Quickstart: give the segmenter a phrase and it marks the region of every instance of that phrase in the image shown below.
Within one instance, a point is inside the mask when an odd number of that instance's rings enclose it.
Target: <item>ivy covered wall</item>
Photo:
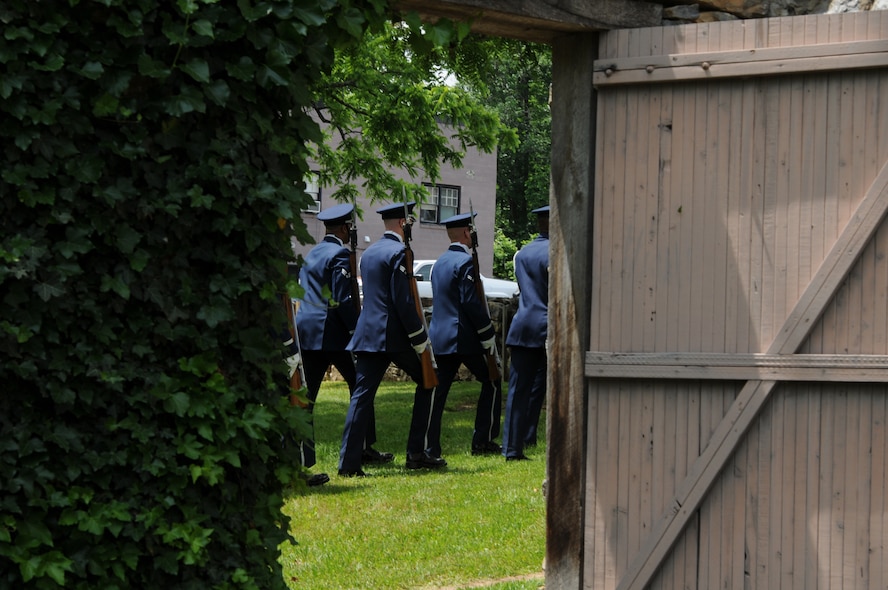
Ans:
[[[280,302],[293,230],[279,220],[297,218],[305,197],[298,182],[305,171],[303,142],[320,136],[301,108],[311,101],[311,85],[332,62],[333,47],[354,41],[366,26],[382,21],[385,1],[122,0],[47,2],[8,0],[0,8],[0,134],[3,163],[0,179],[0,588],[285,588],[277,559],[289,527],[280,507],[284,487],[298,481],[295,457],[281,442],[285,434],[298,432],[306,417],[286,404],[279,338],[274,333],[284,319]]]

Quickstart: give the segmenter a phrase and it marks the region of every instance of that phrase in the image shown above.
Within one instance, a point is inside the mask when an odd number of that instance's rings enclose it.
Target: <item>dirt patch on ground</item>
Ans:
[[[472,582],[455,586],[438,587],[434,590],[460,590],[470,588],[485,588],[500,584],[511,582],[538,580],[540,583],[537,590],[543,590],[545,587],[544,582],[545,578],[544,573],[537,573],[524,575],[508,577],[495,580],[488,580],[471,583]]]

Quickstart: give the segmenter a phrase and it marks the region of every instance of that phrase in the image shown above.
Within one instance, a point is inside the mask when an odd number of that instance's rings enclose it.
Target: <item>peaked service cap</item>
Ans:
[[[349,203],[342,203],[328,208],[317,214],[317,219],[321,221],[326,225],[331,226],[344,224],[352,219],[352,213],[354,209],[353,205]]]
[[[471,225],[472,217],[478,214],[466,213],[458,214],[448,218],[440,222],[440,225],[444,225],[448,228],[452,228],[467,227]]]
[[[550,205],[545,205],[547,206],[540,207],[535,209],[531,211],[531,213],[539,215],[549,215],[550,209]]]
[[[405,212],[405,203],[401,202],[388,205],[378,210],[377,213],[381,215],[382,219],[397,219],[405,217],[404,210]],[[415,206],[415,202],[407,202],[406,205],[407,214],[411,214],[414,206]]]

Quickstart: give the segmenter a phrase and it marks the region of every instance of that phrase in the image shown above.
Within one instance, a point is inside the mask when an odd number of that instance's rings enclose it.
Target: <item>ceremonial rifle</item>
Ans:
[[[351,293],[358,316],[361,311],[360,287],[358,281],[357,250],[358,238],[357,240],[356,217],[354,208],[352,211],[352,223],[349,232],[349,238],[351,249],[349,256],[349,261],[351,277]]]
[[[302,354],[296,321],[296,312],[294,300],[285,294],[283,298],[288,320],[289,331],[294,342],[296,350],[297,362],[297,367],[290,379],[289,385],[291,389],[290,396],[290,402],[291,406],[297,405],[304,408],[308,405],[300,398],[297,392],[303,388],[306,384]]]
[[[415,275],[413,271],[414,255],[410,243],[412,236],[412,230],[405,196],[402,187],[402,194],[405,200],[404,204],[405,224],[403,229],[405,246],[405,264],[408,276],[410,290],[415,302],[416,310],[428,339],[428,328],[420,299]],[[435,368],[435,362],[430,341],[420,357],[422,371],[423,387],[429,389],[438,385],[438,381]]]
[[[483,305],[488,319],[490,319],[490,313],[480,274],[480,268],[479,257],[477,249],[478,244],[477,231],[474,220],[474,213],[470,199],[470,231],[473,267],[472,272],[476,294]],[[502,377],[500,369],[496,343],[491,351],[485,353],[489,376],[492,381],[500,380]]]

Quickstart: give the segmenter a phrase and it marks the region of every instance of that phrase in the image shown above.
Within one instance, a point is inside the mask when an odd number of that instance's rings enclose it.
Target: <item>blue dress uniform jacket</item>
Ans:
[[[481,384],[477,406],[472,442],[473,453],[489,448],[500,430],[501,402],[501,382],[493,381],[489,374],[481,342],[495,337],[495,330],[490,320],[486,302],[478,297],[473,277],[473,260],[466,246],[455,242],[436,260],[432,273],[433,311],[429,330],[431,343],[437,357],[439,383],[433,403],[432,416],[428,431],[427,453],[432,456],[441,456],[441,427],[446,400],[454,378],[461,364],[465,365]]]
[[[524,459],[524,447],[536,443],[538,421],[546,394],[546,371],[547,359],[545,346],[547,333],[549,241],[547,234],[542,234],[522,248],[515,256],[515,272],[520,291],[518,311],[514,317],[505,342],[511,349],[511,367],[503,428],[503,455],[508,459]]]
[[[360,472],[362,449],[372,415],[373,402],[379,385],[389,364],[393,363],[405,371],[417,384],[414,395],[413,411],[407,444],[408,464],[411,455],[421,455],[426,447],[428,424],[430,420],[435,389],[423,389],[421,363],[412,345],[421,345],[428,338],[423,322],[418,315],[410,287],[405,258],[405,246],[397,234],[387,232],[366,250],[361,260],[364,296],[362,311],[348,349],[355,353],[357,374],[356,385],[351,397],[343,431],[339,465],[339,474],[355,474]]]
[[[506,342],[507,346],[518,346],[532,348],[545,347],[547,334],[548,287],[549,241],[548,235],[541,234],[531,242],[524,246],[515,256],[514,262],[516,278],[519,286],[519,306],[510,326]]]
[[[489,318],[486,303],[478,298],[473,277],[473,262],[467,248],[460,244],[452,244],[449,248],[435,263],[431,279],[434,303],[429,331],[431,343],[436,355],[451,354],[483,354],[481,342],[494,337],[495,333],[494,328]]]
[[[303,350],[343,351],[347,345],[358,321],[357,307],[352,299],[349,251],[337,237],[328,234],[321,242],[310,251],[300,272],[299,281],[305,292],[296,317],[300,343]],[[325,297],[324,290],[329,290],[329,296]]]
[[[412,346],[423,343],[428,337],[421,320],[417,314],[414,300],[411,294],[405,259],[405,247],[396,234],[387,232],[366,250],[361,259],[361,270],[364,290],[363,309],[357,324],[355,332],[347,349],[356,352],[399,352],[412,351]]]
[[[299,281],[305,292],[296,314],[296,321],[309,402],[308,411],[312,413],[325,375],[330,365],[335,366],[349,386],[350,391],[354,390],[356,379],[355,365],[350,353],[345,350],[359,317],[358,309],[352,297],[349,251],[338,237],[328,234],[308,254],[300,271]],[[301,462],[306,467],[312,467],[316,462],[313,416],[310,435],[301,441]],[[366,436],[367,447],[376,441],[375,414],[372,409]]]

